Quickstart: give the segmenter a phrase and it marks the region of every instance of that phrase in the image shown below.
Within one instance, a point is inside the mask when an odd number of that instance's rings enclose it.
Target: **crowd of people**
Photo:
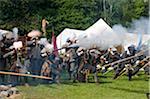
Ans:
[[[111,68],[114,72],[114,79],[118,78],[121,75],[125,73],[128,75],[129,80],[131,80],[132,76],[136,75],[141,68],[143,68],[145,72],[145,73],[149,75],[150,71],[150,59],[148,55],[145,50],[141,55],[140,55],[124,61],[118,62],[116,62],[116,61],[131,57],[136,55],[136,54],[141,52],[143,50],[136,49],[136,46],[132,45],[127,48],[129,49],[121,52],[120,52],[115,48],[110,48],[105,50],[101,50],[96,47],[96,45],[91,48],[92,49],[87,49],[77,46],[70,46],[74,43],[73,41],[68,39],[66,42],[66,47],[65,45],[62,49],[65,49],[65,53],[56,54],[57,51],[61,50],[61,49],[55,50],[53,49],[43,50],[46,46],[40,42],[42,38],[37,36],[35,37],[31,37],[25,36],[21,38],[22,44],[24,45],[20,48],[11,47],[15,44],[13,43],[19,41],[12,38],[7,38],[6,35],[2,35],[2,39],[0,41],[0,71],[6,71],[19,73],[36,75],[49,77],[53,79],[49,80],[43,78],[42,83],[58,83],[58,85],[61,81],[60,77],[61,78],[63,71],[67,71],[68,75],[68,80],[72,80],[74,82],[88,82],[88,78],[91,73],[94,75],[94,80],[97,84],[100,80],[100,76],[99,78],[98,73],[104,74],[108,72],[111,66]],[[22,80],[26,83],[28,83],[29,82],[28,77],[23,77],[10,75],[8,76],[1,74],[0,75],[0,83],[4,83],[8,82],[9,83],[18,84],[23,81]],[[38,80],[39,79],[33,78],[32,81],[34,82]],[[111,64],[109,65],[106,64]]]

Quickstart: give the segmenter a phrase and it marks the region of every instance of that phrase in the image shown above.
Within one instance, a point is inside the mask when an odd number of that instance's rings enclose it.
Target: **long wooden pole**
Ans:
[[[42,76],[34,75],[26,74],[16,73],[12,72],[8,72],[0,71],[0,74],[6,75],[10,75],[21,76],[30,77],[43,79],[51,79],[53,78]]]

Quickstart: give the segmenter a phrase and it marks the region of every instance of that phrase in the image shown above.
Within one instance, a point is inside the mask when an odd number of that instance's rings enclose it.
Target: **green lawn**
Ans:
[[[112,74],[107,74],[106,77],[101,77],[100,80],[100,84],[90,83],[73,83],[66,81],[63,83],[59,85],[55,84],[44,85],[32,86],[28,87],[20,86],[18,87],[19,89],[23,94],[23,99],[147,99],[146,97],[146,93],[150,91],[149,90],[148,86],[150,82],[148,82],[148,78],[144,75],[143,76],[143,72],[141,72],[139,76],[140,77],[134,77],[132,81],[128,81],[127,76],[123,76],[120,78],[116,80],[112,80]]]

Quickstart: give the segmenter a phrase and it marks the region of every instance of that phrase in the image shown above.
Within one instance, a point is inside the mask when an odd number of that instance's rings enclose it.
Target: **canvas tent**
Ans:
[[[122,39],[118,37],[118,34],[113,31],[110,26],[106,24],[103,20],[104,19],[99,19],[96,23],[84,31],[82,30],[69,29],[69,28],[64,29],[60,34],[60,35],[57,36],[57,44],[58,48],[61,48],[66,42],[68,38],[73,39],[71,38],[76,38],[78,42],[77,43],[78,45],[83,47],[88,48],[92,47],[93,45],[97,45],[97,47],[99,47],[103,49],[105,49],[109,47],[112,47],[112,45],[120,45],[122,41]]]
[[[72,39],[77,37],[82,34],[83,34],[84,31],[80,30],[72,29],[67,28],[65,29],[58,35],[56,39],[57,39],[57,44],[58,50],[60,48],[66,43],[67,39]]]
[[[106,49],[111,47],[120,45],[122,43],[122,39],[119,34],[115,33],[111,28],[103,19],[99,19],[97,22],[87,29],[85,30],[86,36],[83,37],[85,38],[77,38],[78,42],[77,43],[81,46],[87,48],[89,48],[93,46],[94,45],[95,45],[100,48],[102,49]]]
[[[94,46],[95,45],[101,49],[106,49],[111,47],[115,47],[119,45],[128,46],[132,44],[137,45],[138,39],[138,34],[128,33],[123,33],[125,34],[120,33],[116,33],[103,19],[99,19],[97,22],[84,31],[80,30],[71,29],[67,29],[63,30],[59,36],[57,38],[57,42],[58,48],[61,48],[66,42],[68,38],[75,38],[77,41],[77,45],[78,45],[85,48],[90,48]],[[150,39],[150,35],[143,34],[142,37],[143,42],[148,41],[146,40]]]

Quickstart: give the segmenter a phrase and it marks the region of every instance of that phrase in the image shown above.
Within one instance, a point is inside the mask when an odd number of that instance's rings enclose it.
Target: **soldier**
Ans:
[[[50,77],[51,75],[50,76],[51,72],[51,67],[49,66],[53,63],[50,61],[49,61],[47,56],[45,56],[45,61],[42,66],[41,72],[41,76],[42,76]],[[49,83],[49,80],[43,80],[43,83]]]
[[[147,69],[146,70],[146,72],[149,73],[149,71],[150,65],[149,67],[150,63],[149,61],[146,57],[146,59],[139,61],[138,62],[137,60],[136,67],[132,68],[134,69],[132,73],[132,77],[133,76],[138,73],[141,68]]]
[[[98,78],[97,75],[98,73],[96,69],[96,65],[98,64],[97,61],[97,57],[98,59],[97,54],[96,52],[95,54],[96,50],[90,51],[90,53],[87,49],[87,51],[85,50],[81,56],[81,61],[82,61],[79,67],[79,78],[78,76],[79,81],[86,82],[88,82],[88,78],[90,73],[93,73],[94,75],[95,82],[98,82]]]
[[[14,52],[15,50],[14,54],[16,57],[16,59],[10,69],[11,72],[22,73],[24,73],[22,69],[23,67],[23,62],[22,64],[23,60],[22,54],[20,48],[14,49]],[[13,85],[15,85],[20,84],[21,78],[22,77],[16,76],[10,76],[10,79]]]
[[[39,44],[38,43],[38,38],[34,38],[35,42],[34,44],[35,44],[31,51],[31,73],[34,75],[40,75],[41,71],[42,65],[44,61],[41,55],[41,48]],[[35,78],[32,79],[35,80]]]
[[[0,43],[0,70],[3,71],[5,70],[6,64],[6,59],[3,57],[5,48],[4,49],[4,44],[1,40]],[[5,80],[4,75],[0,75],[0,82],[3,83],[4,83]]]
[[[23,58],[20,66],[19,73],[28,74],[30,74],[29,70],[30,64],[30,60],[28,56],[26,56],[24,60]],[[23,82],[23,84],[28,85],[28,77],[20,77],[20,82]]]
[[[54,83],[55,83],[59,84],[60,82],[61,66],[60,63],[60,58],[59,57],[55,57],[54,61],[52,62],[51,60],[52,64],[50,64],[51,68],[50,66],[51,70],[51,71],[53,82]]]
[[[69,78],[70,80],[73,76],[73,82],[76,82],[78,69],[79,66],[78,65],[79,60],[78,56],[76,52],[76,49],[74,48],[72,48],[68,51],[70,59],[69,62]]]
[[[14,86],[18,84],[18,79],[19,81],[18,76],[10,75],[10,81],[9,81],[13,86],[14,84]],[[19,68],[17,66],[17,61],[15,61],[11,67],[10,70],[12,72],[19,73]]]
[[[79,66],[78,71],[77,80],[80,82],[85,82],[85,78],[86,79],[85,77],[87,76],[83,73],[82,72],[85,62],[87,62],[89,58],[87,54],[88,54],[87,51],[83,48],[79,47],[77,51],[78,56],[79,60],[78,65]]]
[[[137,52],[134,45],[132,45],[128,47],[129,55],[128,53],[129,57],[131,56],[134,56],[136,53]],[[130,64],[133,66],[138,59],[138,57],[134,57],[136,58],[132,58],[130,61]]]
[[[131,81],[132,77],[133,69],[131,64],[127,64],[126,70],[127,69],[128,80]]]
[[[102,56],[106,56],[105,57],[101,57],[102,60],[104,61],[103,64],[110,63],[118,60],[121,59],[120,55],[115,48],[111,49],[112,48],[108,49],[108,51]],[[108,69],[110,66],[106,66],[108,67],[104,67],[104,70],[103,68],[102,73],[105,73]],[[113,64],[112,67],[113,67],[118,64]],[[114,69],[116,69],[115,67]]]
[[[99,57],[100,53],[97,49],[92,50],[94,51],[91,50],[90,53],[89,53],[92,58],[92,60],[91,58],[92,64],[91,62],[88,68],[92,74],[93,72],[94,74],[94,78],[96,83],[98,83],[98,74],[97,65],[98,65],[100,61],[99,59],[100,55]]]
[[[67,70],[68,70],[69,66],[69,58],[66,54],[62,57],[63,59],[62,67]]]
[[[145,66],[141,64],[146,63],[142,60],[146,57],[145,52],[143,55],[139,56],[136,57],[131,59],[130,62],[130,64],[128,68],[128,74],[129,80],[131,80],[133,75],[134,75],[143,67],[141,66]],[[140,52],[140,50],[136,50],[135,48],[136,47],[132,45],[128,47],[129,52],[129,56],[133,56],[138,53]],[[132,66],[137,65],[134,67]]]
[[[120,77],[120,74],[125,67],[125,64],[129,62],[125,61],[120,63],[119,63],[117,68],[115,70],[115,74],[114,79],[116,79],[119,75]],[[121,55],[121,59],[123,59],[127,57],[128,57],[127,51],[126,51]]]

